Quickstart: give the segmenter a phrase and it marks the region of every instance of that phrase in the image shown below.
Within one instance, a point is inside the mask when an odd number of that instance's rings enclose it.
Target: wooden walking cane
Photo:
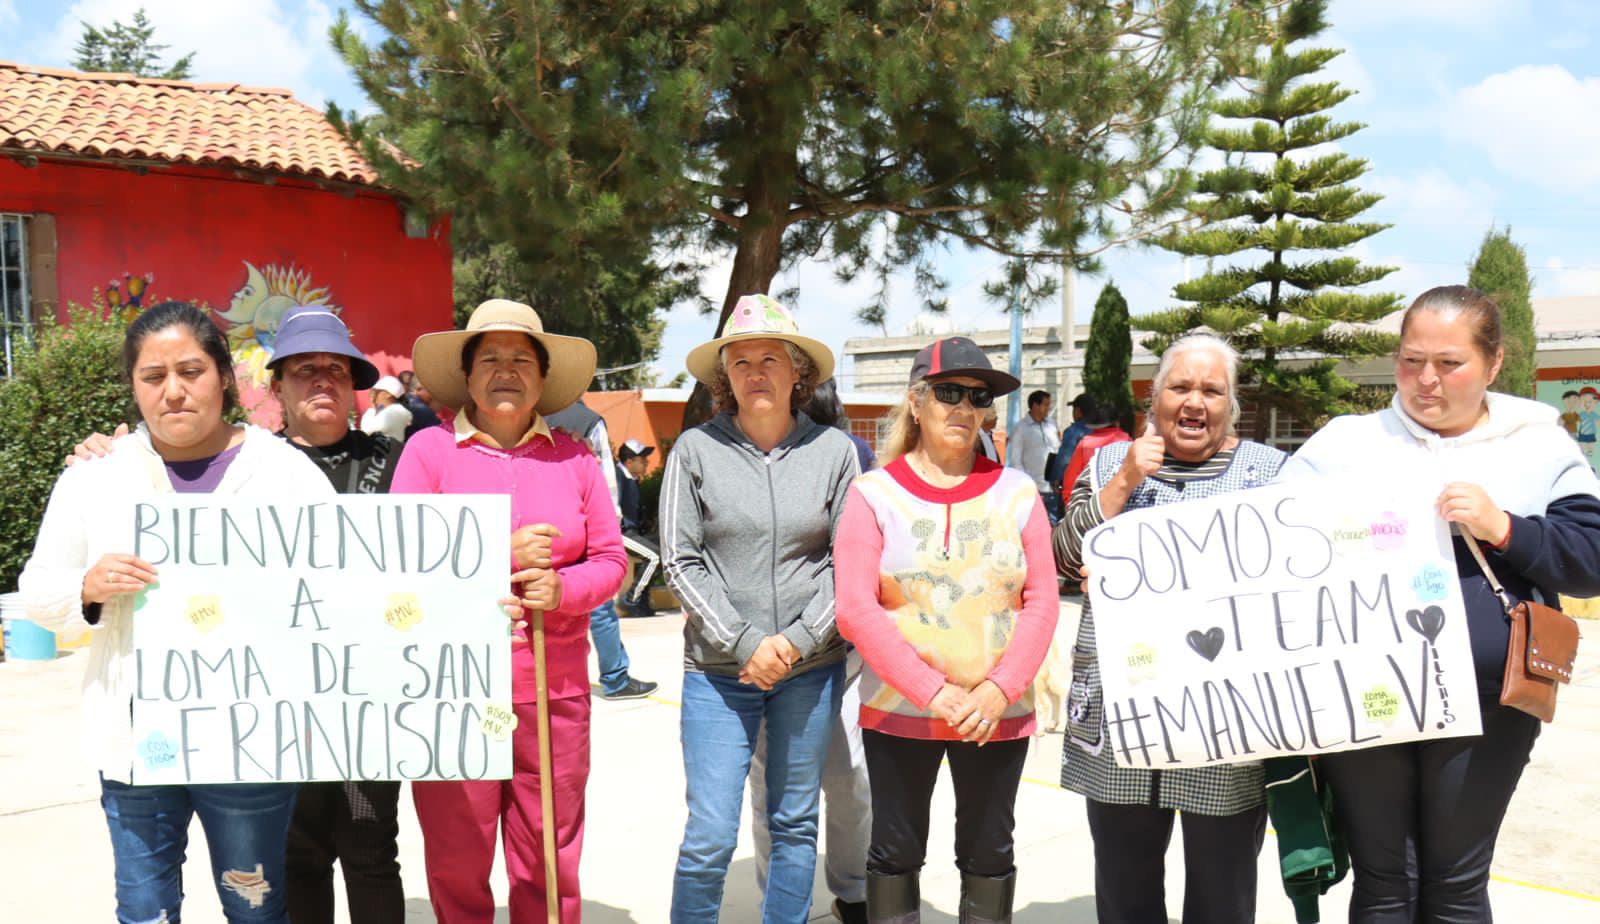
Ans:
[[[548,924],[559,924],[560,920],[555,833],[556,825],[553,806],[552,755],[549,709],[549,687],[547,671],[544,614],[543,610],[533,610],[531,614],[536,680],[537,735],[540,765],[539,780],[545,892]]]

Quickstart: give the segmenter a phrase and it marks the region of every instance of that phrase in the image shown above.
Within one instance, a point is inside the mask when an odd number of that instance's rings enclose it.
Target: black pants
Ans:
[[[1349,918],[1352,922],[1454,924],[1492,921],[1487,889],[1495,843],[1502,820],[1541,727],[1536,717],[1491,702],[1482,706],[1483,733],[1480,737],[1443,739],[1325,755],[1318,762],[1334,791],[1336,816],[1351,852],[1354,886]]]
[[[639,560],[635,570],[633,584],[623,596],[623,603],[629,606],[636,606],[647,595],[649,585],[660,563],[660,549],[653,537],[647,536],[638,530],[625,530],[623,536],[626,552]]]
[[[975,743],[911,739],[863,729],[862,738],[871,790],[872,831],[866,866],[869,874],[894,875],[919,872],[924,864],[929,830],[930,804],[942,759],[948,757],[956,804],[955,835],[956,866],[963,873],[999,878],[1014,873],[1013,833],[1015,801],[1028,749],[1029,740],[992,741],[980,748]]]
[[[1088,821],[1094,845],[1096,914],[1100,924],[1167,924],[1164,858],[1171,839],[1176,811],[1147,805],[1106,803],[1086,799]],[[1268,810],[1263,806],[1232,815],[1216,816],[1186,812],[1182,814],[1185,880],[1183,924],[1245,924],[1255,919],[1257,886],[1257,858],[1264,841]]]
[[[302,783],[289,833],[287,847],[288,907],[291,924],[334,924],[333,863],[337,858],[344,875],[349,921],[353,924],[402,924],[405,917],[405,900],[397,854],[399,782],[354,781]]]

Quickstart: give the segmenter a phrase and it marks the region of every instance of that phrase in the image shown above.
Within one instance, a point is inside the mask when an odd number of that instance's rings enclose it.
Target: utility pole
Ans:
[[[1019,296],[1020,285],[1014,285],[1011,292],[1009,310],[1011,319],[1009,359],[1009,371],[1020,383],[1022,376],[1022,334],[1023,314]],[[1020,416],[1020,404],[1026,388],[1021,388],[1013,393],[1007,403],[1006,444],[1006,455],[1008,462],[1015,459],[1015,447],[1014,436]]]
[[[1063,354],[1067,361],[1063,368],[1061,395],[1056,396],[1055,408],[1058,426],[1063,428],[1071,423],[1068,407],[1068,396],[1075,392],[1071,362],[1076,352],[1075,299],[1075,274],[1070,263],[1063,259],[1061,289],[1061,323],[1059,328]]]

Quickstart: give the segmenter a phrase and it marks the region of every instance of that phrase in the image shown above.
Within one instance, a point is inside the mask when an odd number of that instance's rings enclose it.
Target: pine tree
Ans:
[[[630,256],[613,254],[603,265],[581,274],[581,285],[570,289],[563,278],[540,272],[538,266],[525,263],[510,245],[471,237],[457,231],[453,236],[454,318],[458,327],[464,326],[474,307],[489,298],[507,298],[534,306],[547,329],[592,340],[596,346],[601,368],[631,366],[635,367],[606,376],[605,388],[643,387],[654,383],[646,363],[658,356],[665,324],[661,313],[696,293],[698,267],[687,262],[659,262],[642,250]]]
[[[1085,355],[1083,371],[1083,391],[1100,400],[1111,402],[1117,407],[1119,416],[1131,413],[1134,405],[1130,373],[1132,346],[1128,306],[1125,299],[1113,282],[1108,281],[1095,303]]]
[[[912,267],[917,290],[935,310],[942,304],[937,259],[947,243],[987,249],[1034,265],[1053,279],[1064,253],[1082,270],[1093,270],[1095,248],[1152,232],[1184,195],[1182,171],[1166,169],[1195,141],[1202,100],[1233,66],[1245,32],[1257,23],[1258,0],[1176,0],[1114,3],[1109,0],[729,0],[702,2],[652,0],[527,4],[472,0],[446,5],[384,0],[354,0],[385,35],[369,46],[342,17],[331,36],[392,133],[353,133],[389,183],[432,209],[470,220],[481,237],[510,244],[524,262],[554,279],[603,265],[613,250],[690,245],[702,253],[733,252],[718,328],[740,295],[766,291],[782,266],[802,258],[828,258],[844,279]],[[860,317],[882,323],[869,304]]]
[[[1207,144],[1225,156],[1225,166],[1201,174],[1190,209],[1203,223],[1197,230],[1173,234],[1158,241],[1168,251],[1207,260],[1207,274],[1174,287],[1174,297],[1185,305],[1135,320],[1137,326],[1155,333],[1144,344],[1158,353],[1178,337],[1202,326],[1229,340],[1241,353],[1240,380],[1243,404],[1254,413],[1253,438],[1267,438],[1272,408],[1311,424],[1345,408],[1343,400],[1355,387],[1335,371],[1340,358],[1376,357],[1394,349],[1394,338],[1366,327],[1400,307],[1397,294],[1349,291],[1388,276],[1396,268],[1369,265],[1337,253],[1389,226],[1353,220],[1382,198],[1351,185],[1367,170],[1367,162],[1340,152],[1319,153],[1310,149],[1345,139],[1363,127],[1360,123],[1334,121],[1327,112],[1355,93],[1332,82],[1307,82],[1342,51],[1324,48],[1293,48],[1325,30],[1325,0],[1292,0],[1275,13],[1269,47],[1244,69],[1243,94],[1214,102],[1212,112],[1222,120],[1208,130]],[[1252,266],[1251,254],[1266,257]]]
[[[1512,240],[1510,228],[1487,231],[1469,271],[1468,285],[1486,293],[1495,299],[1501,309],[1504,351],[1503,365],[1493,387],[1495,391],[1529,398],[1535,397],[1536,345],[1535,321],[1531,303],[1532,280],[1529,273],[1525,250]]]
[[[194,52],[186,54],[165,70],[160,67],[160,54],[171,46],[153,43],[154,28],[141,8],[134,13],[132,24],[124,24],[114,19],[110,26],[102,29],[83,22],[80,40],[75,49],[74,67],[80,71],[108,73],[128,73],[137,76],[176,80],[190,79]]]

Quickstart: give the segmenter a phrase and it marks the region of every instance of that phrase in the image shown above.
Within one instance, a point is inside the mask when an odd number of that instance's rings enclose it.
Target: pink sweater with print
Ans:
[[[553,443],[540,435],[511,450],[494,449],[474,439],[458,444],[452,429],[442,426],[419,431],[406,442],[394,476],[391,493],[504,494],[511,498],[511,520],[506,526],[509,534],[524,525],[550,522],[562,532],[553,542],[553,561],[562,581],[561,606],[545,615],[547,658],[551,699],[590,696],[587,668],[589,612],[618,591],[627,566],[618,521],[599,465],[588,449],[561,431],[555,431]],[[512,646],[513,699],[519,704],[536,700],[535,670],[531,644]]]
[[[920,739],[959,739],[959,734],[927,709],[945,681],[969,690],[987,678],[998,686],[1009,701],[993,737],[1002,741],[1031,735],[1034,725],[1031,685],[1053,637],[1059,606],[1048,522],[1035,485],[1027,475],[981,458],[961,485],[941,490],[920,479],[902,457],[882,469],[859,476],[852,486],[837,530],[834,558],[838,627],[863,655],[861,727],[889,734]]]

